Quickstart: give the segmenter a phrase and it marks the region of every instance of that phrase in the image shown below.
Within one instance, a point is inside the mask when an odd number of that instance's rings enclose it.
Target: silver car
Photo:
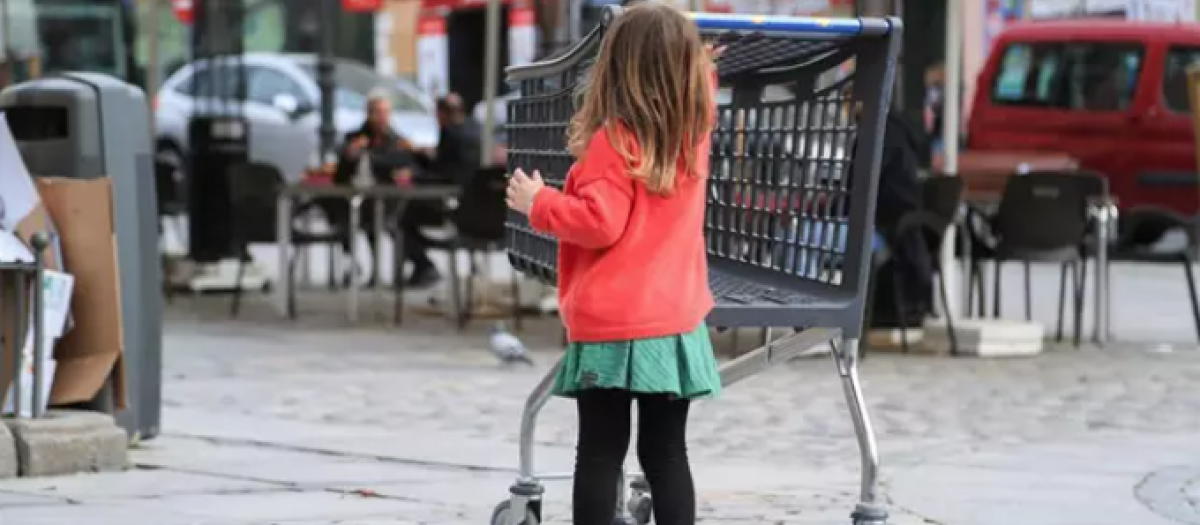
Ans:
[[[178,168],[177,172],[182,173],[184,155],[188,150],[187,129],[190,118],[196,114],[216,114],[238,111],[249,120],[250,159],[276,166],[288,182],[299,181],[316,158],[320,117],[315,54],[247,53],[239,61],[246,70],[246,100],[236,100],[232,69],[237,64],[230,58],[207,59],[191,62],[170,76],[160,88],[156,105],[156,150],[160,161]],[[417,147],[436,147],[438,132],[433,99],[410,82],[382,76],[360,63],[338,59],[335,70],[335,106],[334,117],[338,142],[346,134],[360,127],[365,120],[367,95],[373,92],[386,93],[393,105],[392,126],[396,132]],[[201,85],[220,78],[218,87]]]

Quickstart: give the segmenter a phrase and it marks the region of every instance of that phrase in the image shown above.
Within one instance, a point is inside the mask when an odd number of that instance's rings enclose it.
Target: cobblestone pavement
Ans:
[[[126,473],[0,483],[0,525],[89,524],[367,525],[484,523],[514,475],[518,418],[526,395],[554,359],[558,333],[546,322],[535,322],[521,335],[536,352],[537,367],[500,369],[485,351],[485,323],[458,335],[442,320],[413,318],[402,330],[346,329],[319,312],[298,325],[275,321],[262,304],[251,304],[242,322],[223,321],[215,300],[183,298],[168,313],[165,365],[165,434],[134,453],[139,469]],[[893,506],[893,525],[932,523],[960,525],[1038,524],[1073,525],[1200,523],[1200,440],[1200,352],[1186,345],[1164,354],[1154,345],[1114,345],[1108,349],[1058,349],[1030,359],[974,360],[876,354],[860,370],[885,459],[885,492]],[[828,358],[805,358],[730,388],[720,400],[698,405],[690,431],[705,524],[846,524],[857,492],[858,454],[837,375]],[[569,469],[573,442],[573,410],[567,402],[551,402],[541,416],[537,438],[540,464],[554,470]],[[567,482],[550,482],[546,513],[553,523],[566,523]]]

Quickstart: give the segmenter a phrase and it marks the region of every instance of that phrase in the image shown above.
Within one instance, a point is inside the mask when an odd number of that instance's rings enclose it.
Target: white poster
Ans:
[[[537,43],[537,32],[535,24],[535,14],[532,9],[524,8],[514,8],[510,11],[508,36],[509,42],[509,65],[521,65],[530,63],[535,59]]]
[[[441,16],[423,18],[418,24],[417,55],[418,59],[417,72],[419,86],[431,96],[438,97],[448,92],[448,42],[446,34],[446,22]]]
[[[4,115],[0,112],[0,228],[9,231],[15,231],[18,224],[32,212],[40,200],[32,178],[28,172]]]

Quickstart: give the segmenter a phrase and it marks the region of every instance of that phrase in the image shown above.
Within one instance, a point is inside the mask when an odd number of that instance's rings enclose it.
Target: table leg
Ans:
[[[293,201],[290,196],[282,194],[277,197],[277,215],[276,219],[278,259],[278,273],[276,287],[276,299],[277,307],[281,316],[290,317],[292,313],[290,308],[292,289],[293,285],[289,271],[290,265],[290,259],[289,255],[292,250],[291,227]]]
[[[375,244],[376,248],[373,253],[373,271],[376,278],[374,288],[378,288],[382,286],[383,280],[383,257],[382,253],[383,241],[386,236],[385,221],[385,211],[384,207],[386,203],[385,199],[380,198],[375,200],[375,206],[373,212],[373,230],[375,238]]]
[[[1107,207],[1102,207],[1098,210],[1099,216],[1097,222],[1097,244],[1095,280],[1095,286],[1096,294],[1094,308],[1094,322],[1093,339],[1096,344],[1103,345],[1108,341],[1108,311],[1109,307],[1108,272],[1108,243],[1110,231],[1110,214]]]
[[[356,323],[359,318],[359,280],[354,271],[356,267],[356,253],[358,232],[361,228],[361,210],[364,199],[363,195],[355,195],[350,199],[349,228],[349,240],[350,277],[348,285],[348,295],[347,316],[350,323]]]
[[[395,326],[401,325],[403,320],[405,279],[404,272],[405,261],[404,228],[400,223],[403,219],[408,202],[404,200],[399,200],[397,206],[396,215],[398,224],[394,241],[394,269],[393,284],[395,293],[394,302],[393,322]]]

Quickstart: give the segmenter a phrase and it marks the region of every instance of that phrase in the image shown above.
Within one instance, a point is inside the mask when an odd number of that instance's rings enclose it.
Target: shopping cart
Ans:
[[[861,495],[851,517],[855,525],[884,525],[888,516],[877,495],[878,461],[876,444],[857,375],[858,340],[861,334],[871,251],[871,232],[884,126],[901,36],[900,21],[893,19],[825,19],[691,14],[707,41],[728,46],[717,62],[720,85],[718,128],[714,131],[705,230],[710,266],[710,286],[718,304],[707,320],[715,327],[795,327],[794,333],[769,342],[721,367],[722,384],[729,385],[828,344],[842,382],[861,453]],[[605,29],[622,10],[612,6],[600,26],[563,55],[542,62],[509,68],[509,78],[519,83],[521,96],[508,104],[509,169],[540,170],[548,185],[561,188],[573,159],[566,147],[566,130],[574,109],[576,83],[592,63]],[[519,476],[508,499],[496,506],[492,525],[535,525],[541,522],[542,480],[570,477],[534,473],[533,439],[537,415],[549,398],[555,370],[542,379],[527,399],[521,421]],[[553,285],[555,278],[556,240],[531,229],[525,217],[511,212],[506,227],[510,261],[517,270]],[[650,521],[650,490],[642,477],[635,477],[627,494],[623,478],[617,524],[644,524]]]

